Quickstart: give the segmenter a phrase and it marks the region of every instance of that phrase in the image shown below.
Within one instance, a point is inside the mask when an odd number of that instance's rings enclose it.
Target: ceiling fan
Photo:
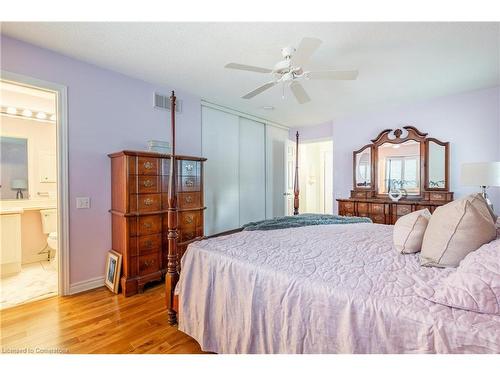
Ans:
[[[307,63],[312,55],[322,43],[320,39],[308,37],[304,37],[296,50],[294,47],[286,47],[281,50],[284,60],[279,62],[271,69],[236,63],[227,63],[224,68],[255,72],[260,73],[271,73],[274,79],[256,88],[242,97],[244,99],[250,99],[263,92],[280,83],[289,86],[298,103],[303,104],[311,100],[299,80],[308,79],[331,80],[355,80],[358,75],[358,70],[342,71],[331,70],[319,71],[305,71],[303,68]]]

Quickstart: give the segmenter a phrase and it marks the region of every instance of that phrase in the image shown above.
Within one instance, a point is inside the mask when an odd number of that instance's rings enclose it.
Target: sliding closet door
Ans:
[[[266,216],[266,204],[265,197],[266,179],[265,172],[266,168],[265,161],[265,124],[240,117],[239,146],[239,190],[240,194],[239,205],[239,222],[240,226],[252,221],[264,220]]]
[[[266,218],[271,218],[285,215],[286,181],[285,173],[286,169],[286,146],[288,138],[288,130],[268,125],[266,128]]]
[[[204,176],[205,204],[207,208],[205,214],[205,234],[209,235],[237,228],[239,223],[239,117],[225,112],[202,106],[202,155],[207,158],[204,168]]]

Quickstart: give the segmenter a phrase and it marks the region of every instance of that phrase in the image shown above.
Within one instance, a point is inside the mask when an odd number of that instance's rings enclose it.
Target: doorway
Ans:
[[[324,139],[322,140],[306,141],[299,144],[299,186],[300,192],[299,196],[300,206],[300,213],[308,213],[329,214],[333,214],[333,143],[331,139]]]
[[[2,235],[0,243],[0,310],[51,296],[68,294],[68,260],[67,185],[66,94],[65,87],[10,73],[2,72],[0,83],[0,162],[1,166],[0,181],[0,223]]]

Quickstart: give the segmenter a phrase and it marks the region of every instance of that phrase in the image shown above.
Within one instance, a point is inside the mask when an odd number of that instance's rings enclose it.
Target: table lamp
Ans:
[[[467,163],[462,165],[461,180],[462,185],[471,186],[481,186],[482,194],[488,204],[493,211],[493,206],[487,195],[487,188],[490,187],[500,186],[500,162],[480,162],[476,163]]]

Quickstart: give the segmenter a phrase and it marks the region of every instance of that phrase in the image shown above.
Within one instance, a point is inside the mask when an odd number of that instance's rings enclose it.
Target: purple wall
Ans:
[[[70,284],[104,275],[105,254],[111,247],[110,198],[110,162],[106,154],[123,149],[146,149],[148,139],[170,140],[170,112],[152,109],[154,91],[168,95],[173,88],[157,86],[82,62],[2,35],[1,40],[1,70],[25,75],[67,86],[68,92],[70,232]],[[176,90],[176,94],[183,102],[183,112],[177,116],[177,141],[178,153],[197,156],[201,155],[201,113],[199,97]],[[75,197],[86,196],[91,197],[91,208],[76,210]]]
[[[348,197],[352,186],[352,151],[368,143],[384,129],[412,125],[431,136],[450,143],[450,186],[456,198],[480,189],[460,185],[460,169],[462,164],[467,162],[492,161],[500,161],[500,87],[496,87],[439,98],[429,101],[385,111],[335,121],[333,128],[334,156],[334,190],[335,198]],[[500,188],[491,188],[490,192],[496,211],[500,213]]]

